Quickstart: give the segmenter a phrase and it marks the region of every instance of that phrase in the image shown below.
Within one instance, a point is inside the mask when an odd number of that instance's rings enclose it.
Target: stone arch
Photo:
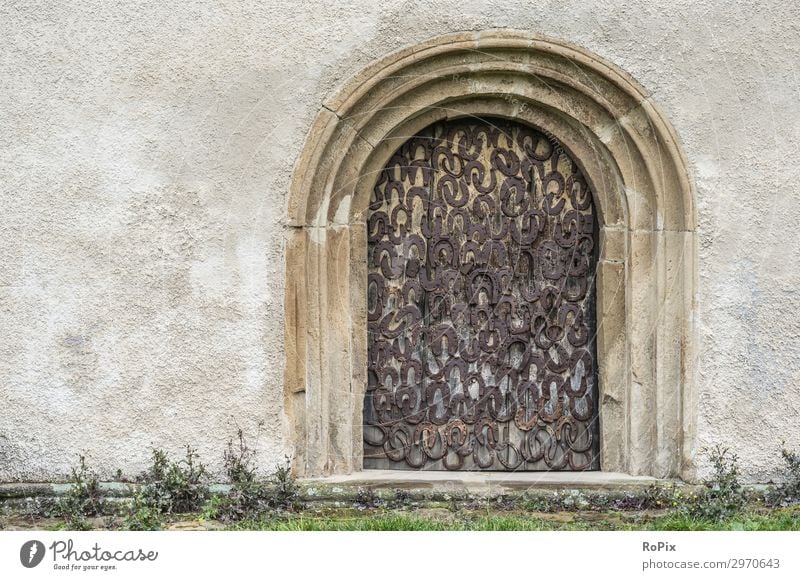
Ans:
[[[298,475],[317,475],[361,470],[362,408],[366,377],[366,208],[377,174],[401,143],[435,121],[472,115],[514,119],[552,133],[579,163],[595,194],[600,243],[597,271],[597,295],[601,470],[645,475],[691,477],[695,420],[693,381],[692,322],[695,270],[695,216],[693,188],[675,132],[644,89],[619,68],[576,46],[518,31],[496,30],[446,35],[387,56],[359,73],[322,105],[296,166],[288,201],[289,238],[287,242],[285,315],[286,343],[285,398]]]

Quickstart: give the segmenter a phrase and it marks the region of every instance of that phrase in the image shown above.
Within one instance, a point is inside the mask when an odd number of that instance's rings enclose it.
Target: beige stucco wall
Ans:
[[[258,440],[262,463],[269,466],[291,450],[283,402],[283,309],[287,195],[293,167],[323,99],[370,62],[400,48],[446,32],[502,27],[524,29],[569,41],[616,63],[649,90],[680,136],[696,187],[698,227],[696,340],[697,446],[723,442],[739,454],[744,474],[752,481],[766,481],[777,473],[780,440],[800,448],[799,237],[793,233],[800,216],[796,157],[800,113],[794,55],[800,47],[800,8],[774,0],[749,8],[733,2],[574,1],[397,3],[380,2],[236,2],[220,8],[216,2],[66,3],[7,3],[0,7],[0,324],[0,480],[52,479],[65,476],[81,450],[108,476],[119,468],[132,475],[145,466],[152,444],[175,450],[192,443],[213,469],[219,469],[223,446],[239,425]]]

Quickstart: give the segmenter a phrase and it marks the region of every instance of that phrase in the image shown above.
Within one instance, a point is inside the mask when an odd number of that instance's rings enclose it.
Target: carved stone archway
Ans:
[[[285,393],[297,474],[307,476],[360,471],[362,463],[362,406],[367,379],[366,298],[366,224],[368,200],[379,171],[401,143],[436,121],[467,116],[490,116],[514,119],[552,133],[577,161],[595,195],[600,247],[597,268],[597,303],[601,470],[642,475],[692,477],[696,403],[693,385],[693,309],[695,274],[695,216],[693,189],[675,132],[643,88],[622,70],[581,48],[518,31],[496,30],[443,36],[385,57],[351,79],[321,108],[298,160],[289,196],[285,310],[286,348]]]

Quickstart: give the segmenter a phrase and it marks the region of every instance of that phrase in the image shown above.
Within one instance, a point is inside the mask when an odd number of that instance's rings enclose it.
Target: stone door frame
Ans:
[[[379,172],[401,143],[435,121],[469,116],[493,116],[517,120],[553,134],[580,166],[594,192],[600,245],[597,266],[597,338],[601,471],[692,479],[696,417],[693,313],[696,266],[694,191],[677,135],[645,90],[617,67],[578,47],[521,31],[495,30],[444,35],[385,57],[359,73],[322,105],[297,162],[289,195],[286,252],[285,335],[286,347],[285,402],[296,475],[315,476],[362,470],[362,408],[367,377],[366,298],[367,294],[366,227],[368,199]]]

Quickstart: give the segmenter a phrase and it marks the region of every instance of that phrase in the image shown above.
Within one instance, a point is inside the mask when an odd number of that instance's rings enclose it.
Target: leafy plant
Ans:
[[[222,455],[226,474],[232,485],[227,496],[216,496],[208,507],[209,512],[213,511],[216,517],[225,521],[237,521],[253,515],[259,512],[264,494],[263,485],[257,478],[256,450],[249,447],[241,427],[237,432],[237,443],[232,438],[228,443],[227,448]]]
[[[240,521],[244,519],[260,517],[263,513],[294,509],[298,505],[299,492],[295,481],[291,473],[291,464],[287,456],[283,465],[277,465],[273,473],[265,479],[259,478],[256,460],[256,450],[251,448],[244,437],[243,431],[239,428],[235,441],[231,438],[223,457],[226,473],[231,483],[231,488],[227,496],[216,497],[207,507],[207,512],[224,521]]]
[[[153,464],[141,479],[144,483],[142,490],[146,498],[150,498],[150,505],[159,508],[160,512],[168,514],[175,513],[185,513],[199,509],[209,494],[207,484],[208,478],[205,467],[197,458],[197,453],[191,446],[187,445],[185,458],[175,462],[170,462],[166,452],[159,449],[153,449]]]
[[[150,503],[150,499],[146,497],[139,491],[134,497],[128,512],[124,519],[124,524],[126,529],[134,531],[159,530],[163,524],[163,518],[159,508]]]
[[[152,465],[138,478],[140,486],[134,497],[125,520],[128,529],[137,530],[159,529],[162,524],[162,516],[177,513],[186,513],[200,509],[209,494],[207,483],[208,476],[205,467],[198,459],[196,450],[187,445],[185,458],[172,463],[166,451],[155,448],[152,453]]]
[[[766,501],[768,505],[785,507],[800,503],[800,454],[795,451],[787,449],[783,441],[781,452],[785,465],[784,482],[778,484],[774,490],[766,494]]]
[[[721,522],[739,514],[747,502],[747,494],[739,481],[738,457],[730,452],[728,448],[717,445],[712,448],[703,450],[710,458],[713,468],[712,476],[704,482],[705,488],[696,494],[691,495],[680,507],[680,511],[689,517],[716,522]]]
[[[213,520],[221,517],[220,509],[226,497],[216,494],[211,496],[201,510],[201,520]]]
[[[273,493],[271,506],[276,509],[293,509],[298,506],[299,498],[299,489],[295,479],[291,471],[291,461],[288,456],[284,456],[284,462],[277,465],[268,480],[273,489]]]
[[[86,530],[91,528],[86,516],[96,516],[102,513],[103,506],[97,473],[87,467],[85,455],[79,455],[79,466],[71,468],[71,484],[64,497],[57,503],[57,510],[65,520],[65,525],[68,529],[77,530]]]
[[[257,473],[256,458],[256,450],[250,448],[245,439],[243,431],[240,427],[237,432],[237,442],[234,444],[233,438],[228,441],[227,448],[223,454],[223,461],[225,468],[226,474],[233,484],[246,485],[253,483],[256,479]]]

